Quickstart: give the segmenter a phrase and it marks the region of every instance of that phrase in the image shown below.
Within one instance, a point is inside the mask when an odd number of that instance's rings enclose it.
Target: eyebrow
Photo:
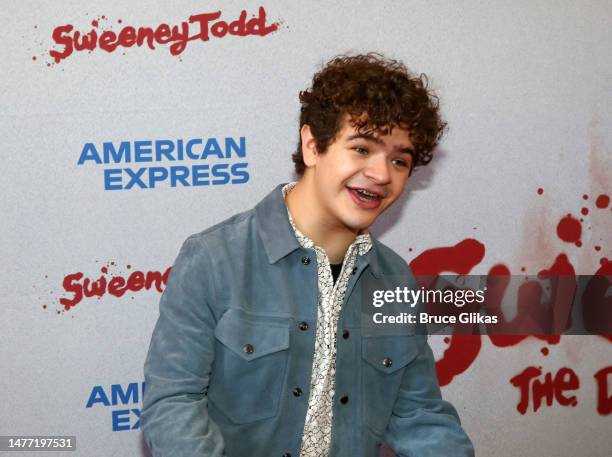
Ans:
[[[351,141],[357,139],[362,139],[373,142],[377,144],[384,144],[384,142],[380,139],[371,134],[365,133],[356,133],[351,135],[347,139],[347,141]],[[394,149],[398,151],[403,153],[407,153],[413,155],[415,152],[414,148],[408,147],[395,146]]]

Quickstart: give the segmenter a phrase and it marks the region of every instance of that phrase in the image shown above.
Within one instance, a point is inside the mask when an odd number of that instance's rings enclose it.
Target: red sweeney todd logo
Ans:
[[[97,49],[107,52],[112,53],[121,48],[138,47],[145,46],[151,50],[163,45],[167,45],[172,56],[179,56],[186,48],[189,42],[199,41],[204,42],[214,39],[220,39],[231,35],[245,37],[249,35],[263,37],[279,29],[279,22],[267,23],[266,11],[263,7],[259,7],[257,14],[247,18],[247,10],[242,10],[238,17],[229,19],[222,18],[222,11],[217,11],[192,15],[186,20],[176,25],[162,23],[155,26],[135,26],[123,24],[122,18],[117,20],[118,30],[113,30],[105,15],[92,20],[90,30],[85,32],[76,30],[74,25],[66,24],[55,27],[52,32],[52,38],[57,47],[49,51],[49,55],[56,64],[69,57],[75,52],[85,51],[92,52]]]

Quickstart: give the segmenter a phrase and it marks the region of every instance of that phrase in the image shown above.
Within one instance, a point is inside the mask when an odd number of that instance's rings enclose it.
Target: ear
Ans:
[[[304,124],[300,131],[302,150],[303,160],[307,168],[313,167],[317,163],[318,153],[316,146],[316,141],[314,137],[308,124]]]

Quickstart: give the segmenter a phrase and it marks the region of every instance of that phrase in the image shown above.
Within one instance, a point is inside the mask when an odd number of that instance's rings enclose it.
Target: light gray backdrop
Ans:
[[[472,272],[485,273],[499,261],[519,275],[522,267],[531,274],[551,265],[559,253],[566,253],[579,274],[593,274],[604,256],[610,258],[611,208],[596,208],[596,196],[610,193],[612,9],[610,1],[407,1],[215,2],[188,0],[157,2],[95,1],[84,2],[1,2],[0,142],[3,155],[1,225],[0,435],[77,435],[79,456],[145,456],[140,430],[112,430],[135,426],[141,398],[129,386],[143,381],[142,366],[158,311],[159,291],[149,290],[86,298],[66,312],[58,299],[73,296],[63,285],[68,276],[81,271],[83,278],[128,277],[133,270],[164,272],[172,263],[184,238],[256,203],[278,183],[293,179],[290,158],[297,138],[298,92],[307,87],[314,71],[331,56],[346,51],[379,51],[404,61],[411,70],[428,74],[450,128],[432,165],[414,174],[402,202],[374,227],[374,233],[409,261],[424,251],[472,238],[485,245],[485,257]],[[555,345],[531,338],[504,349],[483,338],[480,353],[442,391],[457,407],[480,456],[607,456],[612,448],[610,415],[598,414],[595,372],[610,366],[611,343],[600,337],[564,337]],[[84,145],[141,141],[245,137],[246,157],[227,162],[248,162],[248,183],[172,188],[166,180],[153,189],[104,190],[104,169],[215,163],[213,159],[180,163],[77,164]],[[167,45],[76,52],[56,65],[48,52],[64,48],[51,39],[54,28],[67,24],[86,34],[97,19],[99,31],[133,26],[177,25],[193,14],[222,10],[222,19],[235,20],[245,8],[249,16],[257,15],[259,5],[265,8],[268,23],[279,22],[278,30],[266,36],[230,36],[190,42],[180,56],[171,56]],[[561,367],[572,368],[580,380],[576,407],[544,404],[534,413],[532,399],[524,415],[517,410],[520,392],[509,380],[531,365],[556,374]],[[559,221],[569,213],[582,219],[582,247],[562,241],[555,232]],[[442,359],[449,342],[432,337],[437,359]]]

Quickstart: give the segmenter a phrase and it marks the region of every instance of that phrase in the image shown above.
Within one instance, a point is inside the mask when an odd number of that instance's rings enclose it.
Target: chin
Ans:
[[[373,219],[353,219],[347,220],[349,219],[344,219],[344,225],[354,231],[360,231],[368,229],[374,222],[375,218]]]

